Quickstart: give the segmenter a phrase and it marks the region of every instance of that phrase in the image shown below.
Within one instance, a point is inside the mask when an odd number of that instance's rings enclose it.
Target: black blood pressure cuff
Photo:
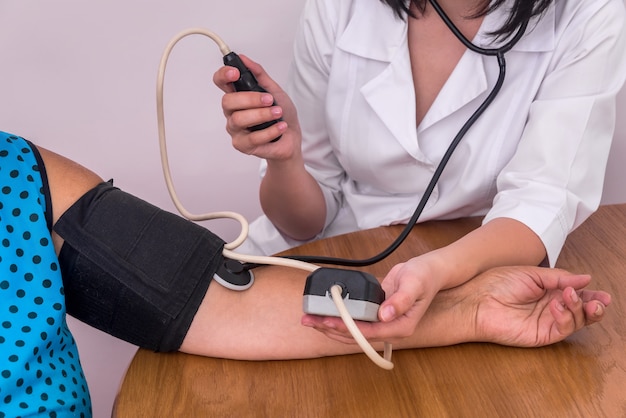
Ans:
[[[59,258],[63,279],[68,313],[81,321],[130,343],[157,351],[173,351],[180,347],[215,272],[222,259],[223,241],[206,229],[180,217],[162,210],[114,187],[111,182],[105,182],[89,191],[64,213],[53,228],[65,240]]]

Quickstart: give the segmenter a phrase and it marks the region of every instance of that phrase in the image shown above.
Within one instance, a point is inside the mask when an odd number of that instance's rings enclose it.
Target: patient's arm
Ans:
[[[99,176],[82,166],[62,156],[38,146],[37,147],[45,165],[52,202],[52,207],[53,223],[56,223],[60,216],[82,196],[88,191],[103,181]],[[58,254],[64,241],[53,231],[52,236],[57,254]]]
[[[604,292],[581,290],[591,279],[587,276],[574,276],[560,270],[523,267],[491,270],[459,287],[440,292],[412,335],[392,343],[398,348],[438,346],[470,341],[484,341],[523,346],[539,346],[559,341],[584,326],[602,319],[605,306],[609,304],[611,298]],[[288,268],[271,266],[255,269],[256,282],[252,288],[243,292],[230,291],[215,283],[211,284],[184,340],[181,351],[209,356],[248,359],[272,359],[305,358],[359,352],[360,348],[355,344],[343,344],[351,341],[340,319],[302,316],[302,295],[307,272]],[[101,178],[89,170],[65,158],[39,147],[49,178],[54,222],[79,198],[101,182]],[[377,325],[364,322],[361,326],[366,338],[369,329]],[[572,299],[571,287],[579,290],[580,299]],[[57,252],[63,241],[53,233]]]
[[[404,339],[392,341],[395,348],[430,347],[473,341],[485,341],[517,346],[539,346],[559,342],[579,329],[602,319],[605,306],[610,303],[610,296],[605,292],[582,290],[591,280],[587,275],[572,275],[562,270],[533,267],[511,267],[489,270],[463,286],[440,292],[413,334]],[[302,295],[306,272],[286,268],[264,267],[255,271],[256,281],[252,288],[244,292],[234,292],[215,285],[211,285],[182,346],[181,351],[210,356],[240,359],[282,359],[315,357],[359,352],[360,348],[349,338],[341,319],[307,316],[302,315]],[[369,327],[376,327],[376,323],[362,323],[361,328],[367,337]],[[577,289],[577,301],[572,298],[572,289]],[[323,332],[317,332],[312,326]]]

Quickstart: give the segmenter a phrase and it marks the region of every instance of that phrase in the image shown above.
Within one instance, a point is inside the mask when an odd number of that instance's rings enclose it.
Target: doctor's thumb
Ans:
[[[389,322],[395,319],[396,317],[396,310],[392,303],[388,303],[390,304],[383,304],[379,310],[378,315],[381,322]]]

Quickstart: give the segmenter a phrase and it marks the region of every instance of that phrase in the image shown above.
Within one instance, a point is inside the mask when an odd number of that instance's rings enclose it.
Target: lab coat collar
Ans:
[[[346,52],[368,59],[390,62],[400,48],[405,46],[407,31],[407,24],[395,16],[391,8],[379,1],[354,1],[353,5],[354,9],[352,17],[346,29],[338,41],[338,47]],[[553,2],[540,20],[535,18],[529,24],[526,33],[512,50],[518,51],[535,52],[552,50],[555,43],[555,6]],[[499,27],[506,18],[505,13],[511,5],[505,4],[497,9],[486,17],[480,30],[474,41],[477,45],[488,48],[493,48],[505,44],[507,39],[494,41],[488,34]]]
[[[346,52],[367,59],[390,63],[388,69],[365,85],[361,90],[366,100],[387,128],[402,145],[409,154],[421,161],[430,163],[421,150],[417,138],[418,132],[424,131],[484,93],[489,88],[484,63],[485,57],[470,51],[466,52],[437,97],[417,129],[415,125],[415,100],[409,62],[406,50],[407,32],[408,26],[393,14],[392,10],[381,2],[363,1],[353,1],[354,13],[348,25],[338,41],[338,47]],[[551,6],[542,20],[530,22],[526,33],[512,50],[521,52],[547,51],[554,47],[554,33],[555,19],[554,6]],[[486,17],[474,41],[477,45],[488,48],[493,48],[506,43],[506,39],[495,41],[486,34],[500,27],[506,17],[505,12],[508,6],[504,5]]]
[[[406,44],[407,25],[394,15],[390,7],[379,1],[353,1],[354,11],[349,23],[337,43],[338,48],[348,53],[368,59],[390,62],[398,50]]]

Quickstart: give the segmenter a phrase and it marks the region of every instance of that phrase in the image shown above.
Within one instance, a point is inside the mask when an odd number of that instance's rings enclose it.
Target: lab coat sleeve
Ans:
[[[559,22],[567,27],[560,31],[550,68],[530,109],[526,126],[516,153],[497,178],[498,191],[492,208],[488,213],[484,222],[500,217],[514,218],[529,226],[542,240],[546,248],[549,265],[554,265],[568,234],[596,210],[601,199],[605,170],[615,126],[615,100],[626,76],[626,42],[624,5],[622,1],[607,0],[589,3],[568,22]]]
[[[342,1],[324,0],[308,0],[305,5],[294,45],[294,56],[287,89],[296,106],[300,119],[302,134],[302,150],[307,171],[315,177],[321,187],[326,200],[327,214],[325,226],[329,225],[335,217],[342,201],[340,182],[345,176],[344,171],[336,156],[331,143],[326,123],[326,101],[331,62],[335,46],[336,28]]]

